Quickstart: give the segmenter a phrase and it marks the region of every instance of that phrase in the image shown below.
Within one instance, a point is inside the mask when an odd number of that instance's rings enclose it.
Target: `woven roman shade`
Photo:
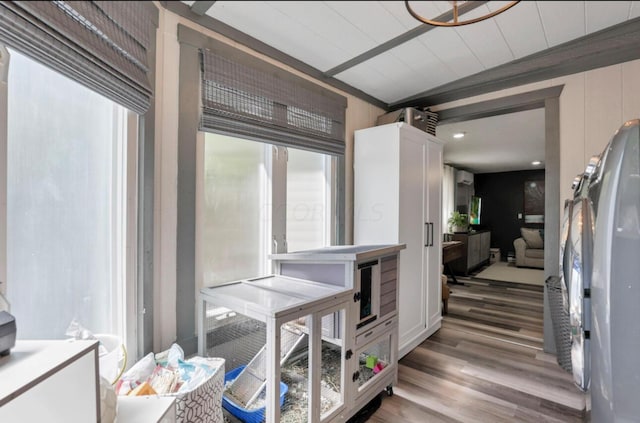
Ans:
[[[154,39],[152,32],[157,26],[157,9],[150,1],[2,1],[0,5],[0,41],[13,48],[137,113],[142,114],[148,109],[152,92],[148,77],[147,51]]]
[[[344,130],[346,98],[276,66],[240,51],[221,44],[216,50],[200,49],[202,64],[202,112],[200,129],[204,131],[223,133],[254,140],[335,155],[344,155]]]

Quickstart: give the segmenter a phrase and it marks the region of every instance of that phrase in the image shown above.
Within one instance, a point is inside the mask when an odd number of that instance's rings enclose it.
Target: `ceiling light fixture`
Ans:
[[[405,5],[409,13],[416,19],[422,22],[430,25],[446,27],[453,27],[471,24],[485,20],[495,16],[507,10],[520,2],[518,1],[511,1],[502,7],[494,11],[476,18],[465,20],[459,20],[459,7],[467,3],[471,3],[471,1],[449,1],[452,5],[452,15],[453,13],[452,21],[445,22],[441,21],[428,19],[421,16],[411,8],[409,0],[405,0]]]
[[[458,139],[460,139],[464,137],[465,135],[465,133],[463,132],[453,133],[453,138]]]
[[[541,165],[541,161],[533,161],[531,164],[535,166]]]

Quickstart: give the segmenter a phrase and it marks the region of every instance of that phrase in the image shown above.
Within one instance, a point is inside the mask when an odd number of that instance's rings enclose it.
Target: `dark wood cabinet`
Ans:
[[[465,256],[455,260],[450,263],[451,269],[457,274],[467,275],[472,270],[489,261],[490,255],[490,251],[491,231],[477,231],[477,232],[462,234],[453,234],[452,240],[461,241],[464,245]]]

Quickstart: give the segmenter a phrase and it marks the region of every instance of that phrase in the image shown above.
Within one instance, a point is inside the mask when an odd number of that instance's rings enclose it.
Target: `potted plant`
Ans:
[[[468,218],[466,214],[459,213],[458,211],[454,211],[451,216],[448,220],[449,228],[450,232],[456,233],[461,232],[467,232]]]

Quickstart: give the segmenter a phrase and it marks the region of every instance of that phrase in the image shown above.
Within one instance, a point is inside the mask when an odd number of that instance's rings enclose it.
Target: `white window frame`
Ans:
[[[10,59],[8,50],[2,45],[0,45],[0,294],[6,295],[7,275],[7,211],[6,207],[7,203],[7,162],[8,158],[7,154],[8,148],[7,128],[8,108],[7,100],[8,96],[8,72]]]

